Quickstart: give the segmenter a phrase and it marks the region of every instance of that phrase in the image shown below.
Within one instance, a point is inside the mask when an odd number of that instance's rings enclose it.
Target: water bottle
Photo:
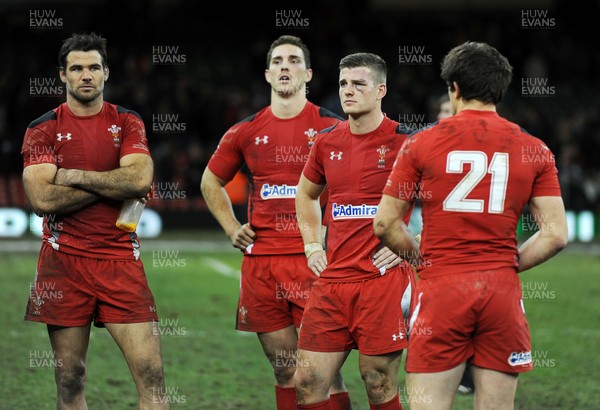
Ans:
[[[116,226],[120,229],[126,232],[134,232],[136,229],[140,218],[143,211],[145,207],[145,203],[142,202],[137,199],[131,199],[123,202],[119,215],[116,222]]]

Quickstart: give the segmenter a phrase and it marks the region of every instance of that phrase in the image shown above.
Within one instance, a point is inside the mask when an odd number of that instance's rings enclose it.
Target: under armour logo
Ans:
[[[330,154],[330,160],[335,160],[333,159],[341,160],[343,152],[339,151],[337,154],[333,151],[331,151]]]
[[[156,312],[156,306],[149,306],[149,311],[152,312]]]
[[[402,340],[404,337],[402,332],[397,333],[399,334],[393,334],[392,337],[393,341],[400,340]]]
[[[57,133],[57,141],[62,141],[63,138],[67,138],[65,139],[70,140],[72,139],[71,134],[72,133],[67,133],[66,135],[62,135],[62,133]]]
[[[259,137],[255,137],[255,144],[258,145],[261,143],[266,144],[268,143],[268,136],[265,136],[261,138]]]

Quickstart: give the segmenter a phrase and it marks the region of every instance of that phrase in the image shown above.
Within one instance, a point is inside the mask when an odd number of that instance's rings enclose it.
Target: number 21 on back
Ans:
[[[489,213],[503,213],[509,172],[509,157],[508,153],[495,152],[488,166],[488,158],[485,152],[479,151],[453,151],[448,153],[446,164],[446,172],[463,174],[464,164],[470,164],[470,170],[446,198],[443,203],[443,209],[447,211],[484,213],[485,199],[465,199],[487,174],[491,173],[490,193],[487,207]]]

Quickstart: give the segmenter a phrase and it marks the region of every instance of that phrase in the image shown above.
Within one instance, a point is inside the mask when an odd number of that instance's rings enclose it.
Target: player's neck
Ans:
[[[380,110],[375,110],[370,112],[359,115],[349,115],[349,123],[350,129],[353,134],[366,134],[371,132],[375,130],[379,127],[385,116]]]
[[[496,112],[496,105],[491,103],[485,103],[478,100],[470,100],[466,101],[461,99],[457,103],[457,113],[464,110],[492,111]]]
[[[103,104],[103,100],[102,96],[100,96],[94,100],[89,103],[83,103],[69,96],[67,96],[66,102],[69,109],[74,115],[79,116],[89,116],[97,114],[102,110]]]
[[[285,119],[292,118],[300,114],[305,107],[308,100],[307,99],[305,93],[300,93],[290,96],[281,96],[272,91],[271,100],[271,112],[278,118]]]

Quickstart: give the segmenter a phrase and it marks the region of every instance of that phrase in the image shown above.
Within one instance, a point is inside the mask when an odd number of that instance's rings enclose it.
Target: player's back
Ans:
[[[476,270],[515,267],[518,253],[516,231],[519,217],[532,196],[560,195],[557,181],[553,155],[543,142],[527,133],[517,125],[490,111],[464,110],[454,116],[441,121],[432,128],[413,135],[405,148],[415,150],[412,154],[421,173],[421,180],[416,187],[409,187],[417,190],[422,203],[424,225],[421,251],[425,267],[420,276],[444,274]]]

